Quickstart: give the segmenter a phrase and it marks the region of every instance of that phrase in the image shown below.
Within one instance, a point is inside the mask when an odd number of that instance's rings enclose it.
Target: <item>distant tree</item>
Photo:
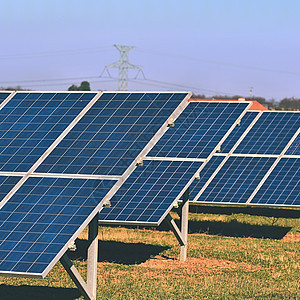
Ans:
[[[17,87],[5,87],[7,88],[3,87],[0,87],[0,90],[7,91],[30,91],[30,89],[25,89],[20,86],[15,86]]]
[[[206,96],[203,94],[195,94],[193,93],[191,97],[193,99],[206,99]]]
[[[293,110],[295,111],[300,110],[300,99],[292,97],[293,98],[285,98],[280,101],[277,107],[280,110]]]
[[[68,89],[68,91],[78,91],[78,86],[74,84],[72,84]]]
[[[90,88],[90,83],[87,81],[82,81],[78,89],[80,91],[88,91],[92,90]]]
[[[87,81],[82,81],[80,85],[81,86],[78,86],[74,84],[68,88],[68,91],[88,91],[92,90],[90,88],[90,83]]]

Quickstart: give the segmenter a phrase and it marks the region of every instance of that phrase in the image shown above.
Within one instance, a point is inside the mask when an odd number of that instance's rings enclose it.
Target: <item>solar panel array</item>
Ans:
[[[234,128],[237,121],[245,112],[249,105],[247,102],[190,102],[188,106],[181,114],[176,121],[174,127],[169,127],[168,131],[162,136],[145,158],[143,167],[139,167],[131,174],[111,200],[111,207],[102,209],[99,215],[100,223],[106,223],[136,224],[149,225],[159,225],[172,208],[174,204],[182,195],[189,186],[195,175],[207,160],[217,148],[224,138]]]
[[[11,95],[11,92],[0,92],[0,108],[1,110],[1,105],[4,101],[5,100]]]
[[[105,198],[114,193],[125,179],[135,168],[137,155],[148,151],[149,147],[167,128],[167,120],[170,115],[174,120],[187,105],[188,93],[153,92],[139,93],[49,92],[16,92],[10,100],[3,103],[0,113],[0,134],[1,138],[0,152],[0,274],[34,277],[44,277],[65,252],[70,241],[75,239],[80,232],[99,211]]]
[[[300,166],[299,161],[299,138],[300,116],[300,112],[274,112],[267,111],[263,112],[248,112],[241,121],[241,126],[235,128],[235,129],[221,147],[222,153],[215,154],[215,157],[222,157],[220,164],[217,163],[212,166],[207,165],[200,174],[203,179],[199,181],[195,181],[191,184],[190,193],[191,200],[195,203],[214,203],[274,205],[293,206],[300,206],[299,173]]]

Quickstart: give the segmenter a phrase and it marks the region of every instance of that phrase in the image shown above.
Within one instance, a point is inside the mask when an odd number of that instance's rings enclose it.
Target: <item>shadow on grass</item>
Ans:
[[[170,247],[157,246],[141,243],[127,243],[112,241],[99,241],[98,248],[98,262],[110,262],[129,265],[134,264],[138,264],[142,263],[168,249]],[[76,242],[77,250],[73,252],[69,251],[68,255],[71,260],[85,260],[87,257],[87,250],[88,244],[87,240],[77,239]]]
[[[205,233],[211,235],[215,235],[233,237],[246,237],[259,238],[282,239],[291,229],[291,227],[285,227],[274,225],[256,225],[244,223],[239,222],[235,220],[231,220],[227,222],[219,221],[199,221],[189,220],[189,234],[198,233]],[[164,221],[156,230],[160,230],[162,231],[169,230],[169,225]],[[176,220],[177,225],[179,226],[179,220]]]
[[[77,289],[73,288],[65,288],[43,287],[31,286],[23,285],[19,286],[5,285],[1,284],[0,287],[0,299],[7,300],[32,300],[36,299],[49,300],[69,300],[78,299],[81,295]]]

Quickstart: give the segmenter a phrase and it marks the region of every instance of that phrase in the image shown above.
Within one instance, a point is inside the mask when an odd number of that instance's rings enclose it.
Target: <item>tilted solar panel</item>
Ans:
[[[175,122],[175,127],[168,130],[149,153],[144,162],[148,167],[148,160],[152,160],[150,166],[159,164],[168,166],[181,165],[186,167],[175,169],[172,174],[163,168],[151,173],[145,167],[145,175],[139,166],[127,179],[117,193],[111,200],[111,208],[104,208],[100,213],[99,219],[101,223],[111,223],[115,222],[127,224],[141,223],[144,225],[158,225],[173,207],[173,202],[183,194],[195,175],[206,159],[197,158],[202,155],[205,156],[212,153],[225,135],[233,128],[236,122],[245,112],[250,103],[226,102],[204,102],[200,103],[190,102],[188,106],[182,113]],[[170,179],[171,184],[164,185],[162,189],[162,194],[159,194],[159,183],[154,180],[159,173]],[[200,154],[194,150],[198,139],[202,140],[201,151],[198,146],[196,147],[200,152]],[[141,183],[148,182],[146,178],[149,178],[149,183],[140,185]],[[188,169],[189,164],[194,168]],[[168,153],[166,149],[172,149]],[[155,206],[161,208],[155,210]],[[215,160],[222,160],[218,158]]]
[[[40,164],[64,138],[70,138],[67,134],[71,132],[71,140],[76,142],[73,155],[74,160],[80,156],[77,150],[78,142],[84,150],[94,150],[102,145],[98,143],[99,139],[93,140],[93,136],[104,138],[104,142],[111,143],[101,149],[102,153],[116,150],[121,141],[124,145],[119,150],[127,150],[126,159],[130,158],[130,164],[134,166],[136,157],[139,153],[147,152],[153,138],[158,138],[167,128],[167,119],[171,114],[175,119],[187,104],[189,93],[178,92],[172,93],[104,93],[98,100],[97,93],[17,93],[0,112],[2,135],[0,145],[5,149],[12,148],[14,162],[3,159],[0,180],[0,251],[0,274],[35,277],[44,277],[65,252],[70,241],[76,238],[81,231],[99,211],[106,196],[115,192],[123,182],[122,175],[131,173],[134,168],[127,168],[128,162],[121,163],[122,171],[119,176],[108,177],[102,173],[94,177],[90,168],[88,174],[54,174],[36,173],[37,168]],[[31,150],[39,149],[35,156],[31,155]],[[73,140],[75,134],[85,138]],[[30,152],[17,152],[28,147]],[[115,154],[110,156],[112,160],[116,158]],[[84,123],[77,123],[84,118]],[[76,127],[77,131],[69,131]],[[100,164],[102,160],[96,156]],[[17,130],[24,135],[18,135]],[[79,124],[79,131],[75,124]],[[13,148],[18,144],[19,148]]]
[[[275,158],[247,157],[230,157],[216,175],[211,182],[197,200],[199,202],[224,203],[246,203],[246,202],[251,194],[255,189],[275,161]]]
[[[276,166],[250,203],[251,204],[276,205],[293,206],[300,206],[300,158],[282,158]]]
[[[291,139],[298,129],[300,125],[300,113],[288,112],[271,112],[265,111],[260,117],[240,144],[234,152],[236,153],[249,154],[275,154],[279,155]]]
[[[37,170],[37,172],[50,173],[91,174],[118,175],[122,175],[128,167],[147,144],[175,109],[187,95],[187,93],[104,93],[96,103],[60,143]]]
[[[78,115],[82,110],[98,93],[57,93],[43,92],[39,93],[31,92],[18,92],[13,97],[0,111],[0,171],[9,172],[27,172],[49,147]]]
[[[175,127],[169,129],[164,135],[156,144],[150,152],[148,156],[165,157],[190,158],[207,158],[212,152],[225,135],[231,128],[244,111],[249,105],[249,103],[227,102],[190,102],[188,106],[175,123]]]
[[[258,116],[259,112],[255,111],[248,111],[242,118],[239,126],[236,126],[230,134],[221,145],[221,152],[224,153],[228,153],[233,147],[238,140],[249,126],[254,119]]]
[[[111,199],[111,207],[102,209],[99,215],[99,220],[102,221],[115,223],[119,222],[129,224],[129,223],[136,224],[158,225],[164,218],[170,207],[181,193],[202,164],[201,162],[179,161],[169,161],[145,160],[143,166],[138,166],[117,192]]]

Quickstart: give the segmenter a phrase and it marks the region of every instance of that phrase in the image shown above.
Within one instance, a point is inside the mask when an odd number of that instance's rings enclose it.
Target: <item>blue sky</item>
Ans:
[[[136,46],[129,54],[130,62],[142,66],[146,80],[140,76],[135,80],[136,72],[129,71],[129,90],[190,90],[197,94],[209,96],[220,94],[248,96],[252,86],[254,95],[277,100],[287,97],[300,97],[300,21],[300,0],[186,0],[182,1],[158,0],[109,0],[76,0],[28,1],[12,0],[1,2],[0,17],[0,31],[2,39],[0,51],[0,87],[20,85],[25,88],[37,90],[65,90],[73,83],[78,84],[85,79],[91,82],[92,90],[117,90],[117,70],[110,70],[113,78],[99,77],[106,65],[118,60],[120,53],[112,46],[115,44]]]

